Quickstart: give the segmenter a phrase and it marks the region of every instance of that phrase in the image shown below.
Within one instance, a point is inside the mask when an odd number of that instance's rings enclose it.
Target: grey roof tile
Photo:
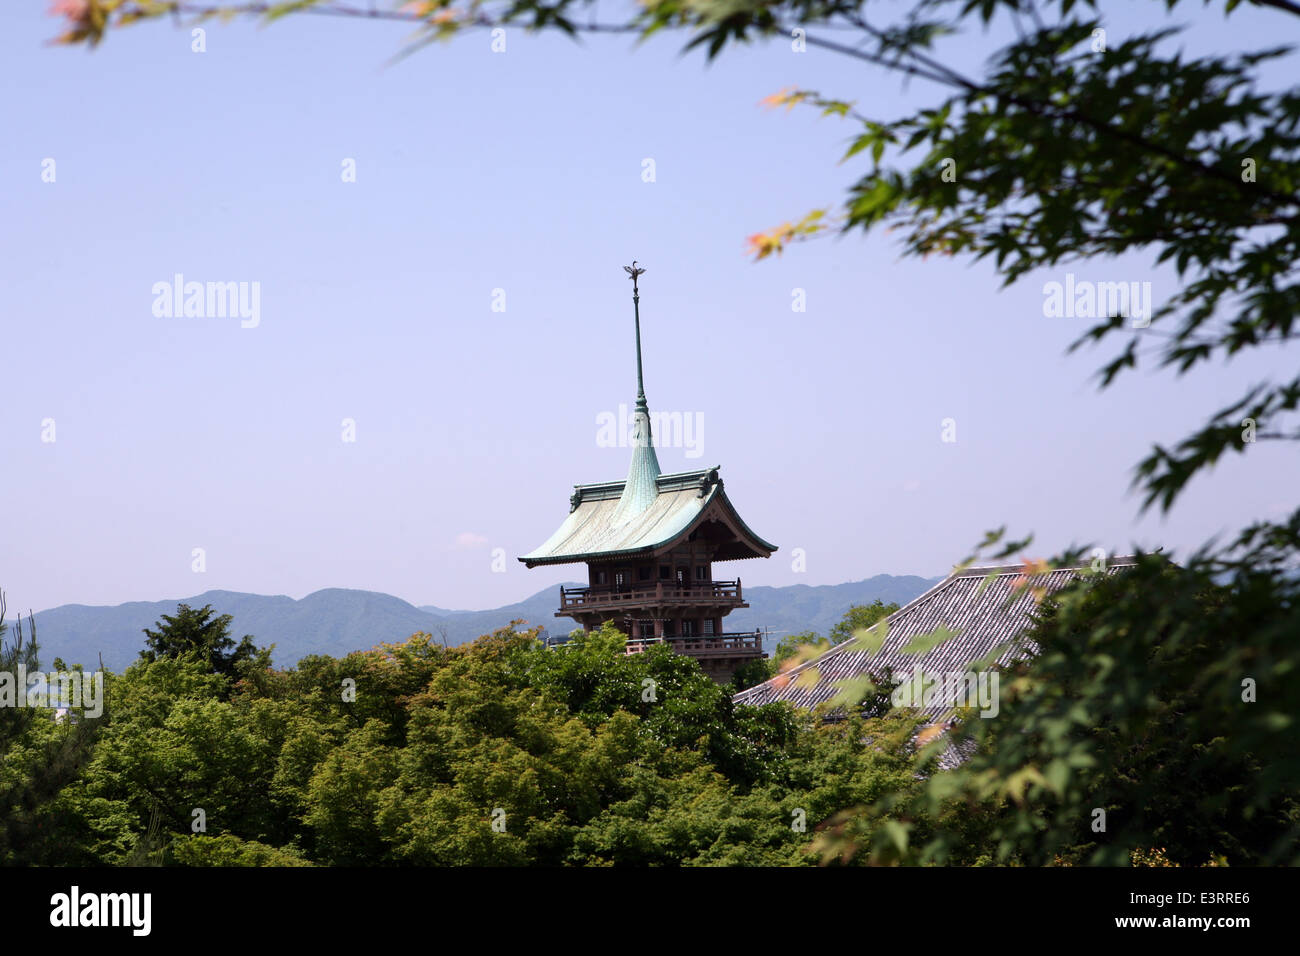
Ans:
[[[865,649],[852,639],[791,671],[735,695],[735,702],[756,705],[782,701],[810,709],[835,698],[843,681],[869,676],[879,680],[892,670],[895,680],[911,675],[918,663],[927,678],[965,673],[996,652],[993,667],[999,669],[1038,650],[1022,635],[1034,623],[1035,589],[1056,592],[1089,571],[1085,566],[1054,569],[1026,580],[1023,566],[973,567],[958,571],[868,631],[875,636],[887,632],[878,650]],[[942,626],[953,634],[924,653],[903,651],[910,641],[933,633]],[[922,708],[932,720],[939,720],[951,711],[953,694],[938,694],[932,706]],[[1133,564],[1132,558],[1111,558],[1106,573],[1114,573]],[[815,673],[815,681],[805,675]]]

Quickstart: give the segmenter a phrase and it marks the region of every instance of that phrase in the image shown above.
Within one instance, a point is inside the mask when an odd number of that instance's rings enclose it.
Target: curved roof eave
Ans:
[[[672,548],[698,527],[715,504],[725,510],[726,516],[756,553],[746,557],[767,557],[777,550],[776,546],[759,537],[747,526],[726,494],[721,481],[716,481],[702,499],[696,499],[700,506],[683,525],[660,538],[629,548],[615,548],[607,550],[541,553],[545,545],[517,559],[529,567],[598,561],[603,562],[641,555],[651,555]],[[583,526],[579,522],[560,541],[579,534]],[[559,537],[564,530],[564,524],[550,538],[547,543]],[[599,503],[592,499],[585,499],[579,506]],[[679,494],[689,489],[687,485],[679,490]],[[576,509],[566,523],[576,514]],[[679,476],[663,476],[670,479]]]
[[[767,541],[754,533],[742,519],[734,505],[726,494],[720,481],[716,489],[717,493],[741,532],[758,546],[758,550],[764,550],[769,553],[765,557],[779,550],[777,546]]]

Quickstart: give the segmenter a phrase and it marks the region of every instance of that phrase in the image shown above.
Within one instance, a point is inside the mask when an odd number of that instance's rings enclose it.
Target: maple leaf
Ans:
[[[943,727],[939,724],[932,724],[922,729],[917,736],[917,745],[923,746],[929,743],[938,737],[943,733]]]
[[[89,11],[90,5],[90,0],[55,0],[51,4],[48,14],[52,16],[66,16],[69,20],[78,21],[85,19]]]
[[[760,100],[760,106],[771,109],[785,106],[788,111],[812,94],[792,88],[787,87]]]

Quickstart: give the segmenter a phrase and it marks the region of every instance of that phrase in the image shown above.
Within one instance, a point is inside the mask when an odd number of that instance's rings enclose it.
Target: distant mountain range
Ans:
[[[49,666],[57,656],[69,664],[97,665],[101,655],[105,666],[119,673],[136,658],[146,642],[142,631],[184,603],[196,608],[210,604],[218,614],[232,614],[231,635],[236,639],[251,633],[260,647],[275,644],[274,661],[282,667],[314,653],[341,656],[385,642],[401,641],[422,630],[452,645],[462,644],[517,619],[544,626],[552,637],[567,634],[575,625],[571,619],[553,616],[559,602],[559,587],[551,586],[518,603],[483,611],[454,611],[432,606],[418,607],[385,593],[335,588],[314,592],[301,599],[216,590],[190,597],[154,602],[132,602],[116,606],[63,605],[34,615],[42,666]],[[874,601],[906,603],[940,580],[909,576],[880,575],[863,581],[824,586],[748,587],[743,593],[751,607],[732,612],[724,621],[728,632],[769,628],[768,650],[784,635],[812,629],[825,635],[851,605]]]

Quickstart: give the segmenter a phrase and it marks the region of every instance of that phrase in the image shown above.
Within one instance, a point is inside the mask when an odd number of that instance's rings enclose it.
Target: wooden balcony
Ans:
[[[674,581],[659,581],[652,584],[644,583],[620,586],[614,585],[568,588],[561,586],[561,607],[556,616],[564,616],[566,611],[578,609],[601,609],[609,607],[664,604],[683,605],[719,605],[744,606],[740,579],[729,581],[695,582],[680,584]]]
[[[667,643],[674,652],[698,658],[730,657],[761,657],[763,653],[761,631],[682,637],[650,638],[628,638],[626,654],[640,653],[657,644]]]

